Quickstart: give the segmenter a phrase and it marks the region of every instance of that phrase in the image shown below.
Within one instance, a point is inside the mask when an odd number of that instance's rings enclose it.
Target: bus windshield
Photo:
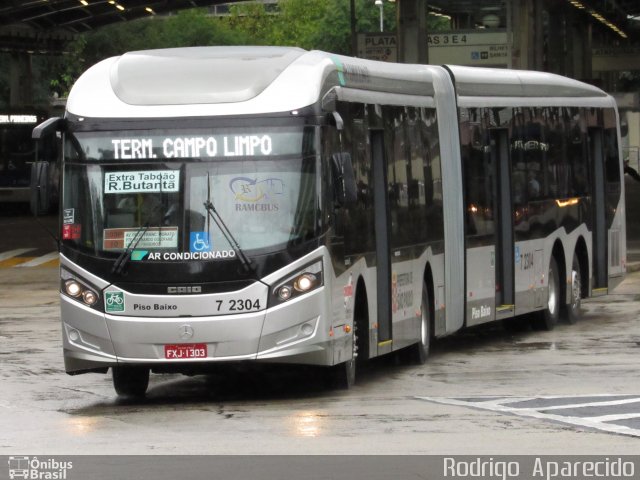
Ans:
[[[116,259],[123,251],[131,250],[131,260],[172,261],[223,259],[235,257],[234,247],[205,207],[211,204],[243,251],[258,254],[282,248],[315,235],[319,216],[316,189],[316,163],[313,128],[278,127],[266,129],[203,130],[90,132],[66,134],[62,238],[66,245],[96,256]]]

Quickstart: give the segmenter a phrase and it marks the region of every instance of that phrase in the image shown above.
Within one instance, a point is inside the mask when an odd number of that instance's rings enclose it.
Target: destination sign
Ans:
[[[274,141],[271,135],[223,135],[221,136],[194,136],[154,138],[120,138],[111,140],[115,159],[176,158],[202,158],[248,156],[270,156],[274,150]]]
[[[104,190],[106,194],[121,193],[163,192],[178,192],[179,188],[180,170],[159,170],[157,171],[132,171],[110,172],[105,173],[105,186]]]
[[[74,132],[86,160],[92,161],[113,160],[120,161],[186,159],[220,159],[261,158],[288,155],[300,155],[313,148],[313,143],[310,139],[306,141],[305,129],[298,127],[278,127],[260,128],[262,129],[246,128],[232,130],[228,128],[162,129],[129,130],[97,132]]]

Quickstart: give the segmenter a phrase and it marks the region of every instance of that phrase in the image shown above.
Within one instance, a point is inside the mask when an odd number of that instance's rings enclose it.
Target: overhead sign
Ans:
[[[508,66],[508,37],[506,31],[493,31],[483,32],[464,32],[466,31],[428,34],[428,52],[430,64],[450,64],[472,66],[483,66],[504,67]]]
[[[0,124],[35,124],[38,120],[36,115],[8,115],[4,114],[0,116]]]
[[[630,46],[626,47],[616,47],[594,48],[592,51],[592,67],[593,71],[619,71],[640,70],[640,47],[636,46]]]
[[[357,56],[364,59],[383,61],[394,62],[398,62],[397,45],[397,36],[392,33],[387,34],[383,33],[359,33],[357,39]]]

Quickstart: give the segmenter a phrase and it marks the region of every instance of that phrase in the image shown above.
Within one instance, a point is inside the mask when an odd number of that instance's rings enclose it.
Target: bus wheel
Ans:
[[[356,363],[355,359],[350,359],[350,360],[328,368],[327,377],[327,386],[330,388],[345,390],[349,389],[355,384],[356,372]]]
[[[548,276],[548,298],[547,307],[533,320],[532,325],[533,328],[539,330],[552,330],[558,322],[560,306],[560,283],[557,263],[554,257],[551,257]]]
[[[150,373],[148,368],[135,366],[120,366],[112,368],[113,383],[116,392],[119,396],[137,398],[144,397],[148,386]]]
[[[430,296],[427,286],[423,284],[421,308],[420,329],[420,341],[406,348],[402,357],[407,363],[421,365],[425,363],[429,354],[430,346]]]
[[[571,324],[575,324],[581,317],[582,312],[581,309],[581,273],[580,264],[577,255],[574,254],[572,264],[570,294],[570,302],[564,306],[564,313],[563,317]]]

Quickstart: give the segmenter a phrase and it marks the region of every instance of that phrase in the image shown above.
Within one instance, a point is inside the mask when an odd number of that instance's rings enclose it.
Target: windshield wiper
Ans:
[[[210,216],[214,221],[229,244],[230,244],[244,268],[248,272],[254,270],[250,259],[245,254],[221,217],[210,200],[207,200],[204,204],[204,206]]]
[[[130,258],[131,251],[135,249],[140,241],[144,236],[150,227],[150,223],[148,221],[138,229],[135,233],[132,239],[124,251],[120,255],[116,260],[112,268],[111,273],[122,274]]]
[[[207,171],[207,200],[204,202],[204,206],[208,213],[208,217],[212,218],[229,244],[233,249],[244,268],[248,272],[254,270],[251,260],[247,257],[220,215],[211,201],[211,196],[210,175]],[[209,231],[209,226],[206,227]]]

